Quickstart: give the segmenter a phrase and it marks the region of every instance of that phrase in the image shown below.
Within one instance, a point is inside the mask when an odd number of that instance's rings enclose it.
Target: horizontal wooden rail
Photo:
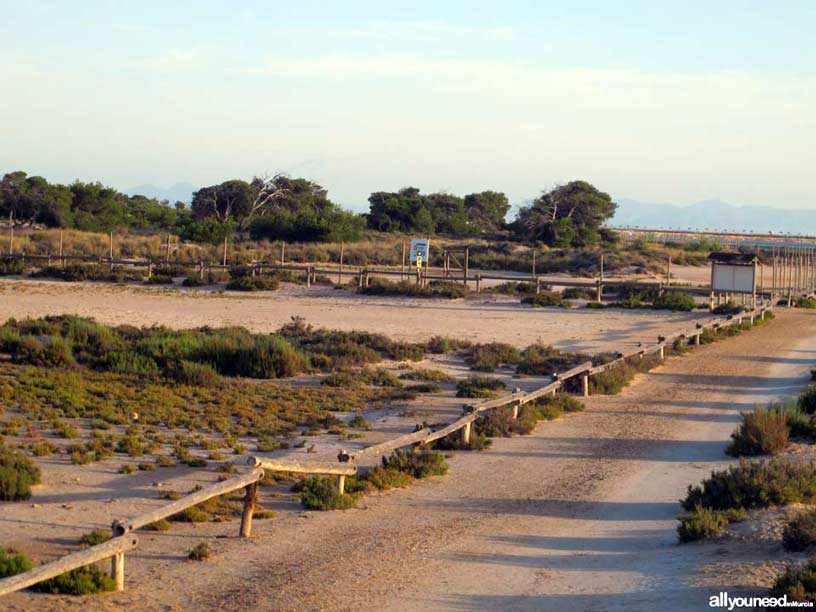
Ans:
[[[356,460],[365,457],[380,455],[384,453],[417,443],[424,443],[429,436],[434,432],[429,428],[424,428],[409,434],[382,443],[371,446],[355,452],[352,458]]]
[[[106,559],[120,555],[135,548],[138,542],[136,536],[132,534],[112,538],[103,543],[71,553],[53,561],[39,566],[20,574],[0,579],[0,596],[24,589],[69,571]]]
[[[264,475],[263,469],[257,468],[249,472],[203,488],[168,504],[133,518],[114,521],[112,525],[113,534],[120,535],[135,530],[163,519],[167,518],[212,498],[244,488],[261,480]]]
[[[443,438],[461,429],[467,425],[475,421],[480,416],[478,412],[469,412],[456,421],[440,429],[434,431],[426,438],[421,442],[424,444]]]
[[[258,467],[268,471],[310,474],[341,475],[354,475],[357,471],[357,465],[352,463],[303,462],[252,456],[247,460],[251,466]]]
[[[557,380],[565,380],[573,377],[577,375],[582,374],[591,369],[593,365],[591,361],[587,361],[564,372],[560,373],[555,373],[554,376]]]

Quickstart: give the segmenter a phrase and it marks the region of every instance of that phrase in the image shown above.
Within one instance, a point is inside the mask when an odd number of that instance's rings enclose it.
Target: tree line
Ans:
[[[616,205],[610,196],[584,181],[572,181],[546,192],[519,210],[511,222],[506,221],[511,207],[506,194],[495,191],[483,191],[460,196],[447,193],[423,193],[415,187],[407,187],[394,192],[376,192],[369,195],[369,213],[356,214],[331,201],[325,188],[313,181],[280,174],[269,177],[256,177],[249,181],[236,179],[201,188],[193,192],[190,206],[138,195],[130,196],[97,182],[89,183],[77,181],[69,185],[53,184],[43,178],[18,171],[5,174],[0,182],[0,216],[19,226],[41,225],[93,231],[111,231],[119,228],[176,232],[182,239],[201,242],[220,242],[226,237],[236,235],[254,240],[280,240],[304,242],[359,241],[367,230],[425,235],[442,234],[465,236],[504,233],[514,240],[526,243],[541,243],[557,247],[590,247],[612,238],[601,224],[614,215]]]

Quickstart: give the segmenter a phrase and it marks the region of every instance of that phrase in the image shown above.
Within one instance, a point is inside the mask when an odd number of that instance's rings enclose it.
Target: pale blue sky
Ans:
[[[816,2],[719,1],[697,2],[447,2],[101,1],[0,0],[0,171],[22,169],[60,181],[99,179],[122,189],[141,183],[167,185],[179,181],[208,184],[229,178],[284,171],[322,182],[335,200],[362,210],[369,192],[408,185],[460,193],[489,188],[505,191],[516,203],[560,182],[583,177],[617,197],[680,203],[717,198],[737,203],[812,207],[813,144],[816,140]]]

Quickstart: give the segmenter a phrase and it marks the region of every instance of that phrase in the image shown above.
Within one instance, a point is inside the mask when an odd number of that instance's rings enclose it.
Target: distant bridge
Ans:
[[[708,231],[650,228],[638,227],[615,227],[609,226],[608,229],[615,231],[625,240],[643,240],[649,242],[692,242],[704,240],[732,246],[753,246],[767,248],[802,247],[816,247],[816,236],[768,232],[764,233],[752,233],[721,231]]]

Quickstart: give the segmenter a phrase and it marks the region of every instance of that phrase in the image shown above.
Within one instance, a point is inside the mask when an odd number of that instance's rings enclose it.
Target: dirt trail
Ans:
[[[815,361],[816,317],[806,312],[781,312],[777,321],[738,337],[694,351],[642,376],[618,397],[590,397],[585,412],[540,425],[532,436],[498,440],[485,453],[460,453],[452,460],[450,474],[403,490],[367,498],[361,510],[327,513],[292,513],[270,522],[259,522],[253,540],[216,540],[216,559],[195,565],[167,554],[167,542],[184,536],[189,546],[214,527],[167,535],[143,533],[140,552],[129,557],[127,591],[106,598],[56,599],[20,594],[10,604],[41,609],[130,609],[387,610],[704,610],[708,596],[726,586],[732,595],[752,585],[747,574],[742,584],[724,584],[711,569],[722,560],[722,551],[694,545],[676,546],[673,521],[687,484],[700,480],[712,469],[726,463],[722,451],[740,411],[795,392],[805,384],[808,369]]]

